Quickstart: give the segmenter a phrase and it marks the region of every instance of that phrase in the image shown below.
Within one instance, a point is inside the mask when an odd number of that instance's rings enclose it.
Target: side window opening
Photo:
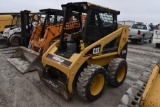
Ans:
[[[116,19],[116,15],[113,14],[108,12],[98,10],[94,10],[93,8],[91,15],[90,21],[88,26],[87,29],[88,33],[87,31],[86,33],[87,37],[87,44],[89,45],[100,39],[109,34],[115,31],[118,27],[118,25]],[[90,31],[91,31],[93,32],[88,32]]]

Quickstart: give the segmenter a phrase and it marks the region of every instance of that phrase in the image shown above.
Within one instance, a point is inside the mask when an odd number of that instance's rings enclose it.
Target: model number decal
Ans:
[[[93,48],[93,54],[97,54],[100,53],[100,47],[95,47],[97,48]]]
[[[52,58],[56,61],[62,63],[64,62],[64,60],[58,57],[54,56]]]
[[[69,61],[61,58],[55,55],[49,54],[45,57],[49,58],[49,59],[54,61],[57,62],[57,63],[65,66],[68,67],[73,63]]]

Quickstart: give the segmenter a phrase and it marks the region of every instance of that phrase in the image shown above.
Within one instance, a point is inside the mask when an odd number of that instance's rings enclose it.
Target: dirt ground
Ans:
[[[145,43],[144,45],[135,44],[129,43],[128,50],[127,60],[128,64],[128,71],[126,79],[123,85],[117,88],[113,88],[107,85],[104,91],[102,96],[97,100],[93,102],[86,102],[80,99],[78,96],[74,95],[71,101],[67,101],[62,98],[62,97],[48,89],[40,80],[36,71],[25,74],[22,74],[16,69],[8,62],[7,62],[6,58],[8,58],[14,50],[11,50],[15,48],[0,49],[0,107],[117,107],[122,97],[125,92],[133,83],[140,75],[143,71],[148,69],[151,65],[151,63],[156,63],[156,62],[160,56],[160,49],[156,48],[154,44]]]

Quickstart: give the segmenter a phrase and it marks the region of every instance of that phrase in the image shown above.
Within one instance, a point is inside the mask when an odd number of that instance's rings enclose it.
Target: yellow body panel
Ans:
[[[118,55],[116,52],[114,52],[112,53],[103,55],[107,57],[101,57],[97,58],[98,56],[96,58],[92,57],[94,58],[89,58],[87,61],[88,64],[91,65],[89,64],[94,64],[104,66],[110,63],[110,61],[119,56]],[[116,53],[116,54],[115,55],[115,53]]]
[[[153,70],[152,71],[152,72],[149,78],[148,82],[144,91],[142,97],[140,105],[140,107],[160,107],[160,66],[156,64]]]
[[[98,62],[97,64],[102,66],[110,63],[111,60],[115,57],[119,57],[121,51],[125,44],[127,43],[128,39],[128,27],[124,26],[125,27],[119,27],[119,29],[112,33],[108,35],[107,35],[101,39],[90,45],[83,50],[79,53],[74,53],[69,59],[56,55],[56,53],[58,50],[57,46],[59,43],[59,41],[55,42],[46,52],[43,56],[42,58],[43,66],[44,67],[48,65],[52,66],[53,67],[58,69],[65,74],[66,74],[68,80],[65,81],[67,81],[68,89],[69,93],[72,93],[72,89],[73,87],[72,85],[75,78],[75,76],[82,65],[83,64],[86,62],[90,63],[94,63]],[[111,41],[116,38],[118,38],[121,37],[119,43],[119,45],[118,52],[114,53],[102,53],[103,47]],[[66,67],[59,63],[50,59],[46,58],[48,54],[54,55],[71,62],[73,63],[68,67]],[[102,58],[96,59],[96,56],[92,55],[93,56],[85,56],[86,53],[97,45],[101,45],[100,52],[97,56],[97,57],[99,56]],[[103,59],[103,61],[102,62],[99,60]]]

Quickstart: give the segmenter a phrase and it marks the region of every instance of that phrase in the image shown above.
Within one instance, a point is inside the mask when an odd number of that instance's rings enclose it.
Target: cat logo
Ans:
[[[93,48],[93,54],[97,54],[100,53],[100,47],[95,47],[97,48]]]

